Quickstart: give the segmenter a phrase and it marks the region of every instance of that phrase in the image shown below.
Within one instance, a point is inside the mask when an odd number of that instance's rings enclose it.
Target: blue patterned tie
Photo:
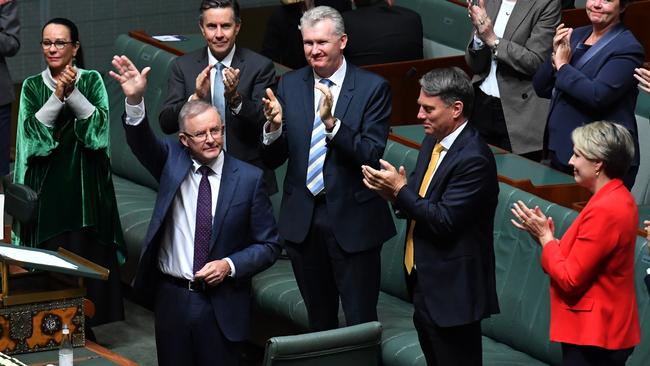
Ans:
[[[212,103],[217,109],[220,115],[222,123],[225,127],[226,122],[225,107],[225,100],[224,96],[225,90],[223,76],[223,70],[225,66],[219,61],[215,66],[216,71],[215,74],[213,88]],[[224,127],[223,136],[223,149],[226,150],[226,130]]]
[[[212,225],[212,196],[210,183],[208,177],[212,170],[207,166],[201,166],[198,170],[202,175],[199,186],[197,199],[196,220],[194,242],[194,248],[193,269],[194,273],[200,270],[207,262],[209,248],[209,244],[211,239]]]
[[[320,100],[317,108],[312,130],[306,181],[307,183],[307,187],[314,196],[321,192],[324,188],[323,169],[327,147],[326,149],[325,127],[321,119],[319,111],[320,107]],[[318,82],[325,85],[329,88],[335,83],[328,79],[322,79]],[[317,89],[315,93],[321,93]]]

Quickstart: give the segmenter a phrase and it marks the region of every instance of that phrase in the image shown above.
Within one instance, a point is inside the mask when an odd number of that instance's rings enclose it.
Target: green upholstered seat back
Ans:
[[[510,222],[512,215],[510,208],[515,201],[522,200],[530,207],[539,206],[545,214],[553,217],[556,227],[556,236],[561,236],[575,219],[577,212],[549,202],[513,187],[500,183],[499,201],[495,216],[494,239],[496,266],[497,291],[501,312],[482,322],[483,334],[550,364],[560,364],[560,346],[549,342],[550,309],[548,276],[542,270],[540,262],[541,247],[526,233],[514,227]]]
[[[406,287],[403,260],[405,239],[407,232],[406,220],[398,219],[393,215],[393,220],[396,226],[397,234],[383,245],[381,255],[381,290],[389,294],[410,302]],[[383,158],[396,167],[402,165],[406,168],[406,173],[409,174],[413,171],[417,160],[418,151],[396,142],[389,140],[387,143]]]
[[[646,270],[650,265],[644,261],[643,257],[648,254],[647,241],[642,236],[637,236],[636,246],[635,267],[635,275],[637,300],[641,330],[641,343],[635,349],[633,353],[628,360],[627,365],[632,366],[643,366],[650,365],[650,334],[650,298],[644,282],[644,278],[646,274]]]
[[[114,55],[125,55],[131,59],[139,70],[149,65],[152,69],[148,76],[147,90],[144,96],[148,119],[152,128],[158,135],[163,136],[158,123],[158,114],[166,93],[167,80],[170,66],[176,56],[172,54],[124,35],[120,35],[116,40],[114,48]],[[118,83],[106,74],[105,82],[109,98],[110,108],[111,134],[111,142],[112,148],[111,161],[114,173],[139,184],[144,185],[153,189],[157,189],[157,183],[144,167],[139,163],[127,145],[121,117],[124,112],[124,96]]]
[[[441,44],[454,49],[464,50],[469,41],[472,30],[472,26],[467,16],[467,9],[464,7],[445,0],[396,0],[396,5],[412,9],[420,14],[422,18],[424,37],[436,43]]]

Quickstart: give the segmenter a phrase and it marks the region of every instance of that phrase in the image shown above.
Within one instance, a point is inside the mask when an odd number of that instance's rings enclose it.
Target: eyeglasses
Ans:
[[[54,42],[48,40],[44,40],[44,41],[39,42],[42,47],[44,50],[48,50],[54,44],[55,48],[60,50],[64,48],[68,44],[72,44],[76,42],[70,41],[58,41],[58,40]]]
[[[193,139],[197,142],[201,142],[202,143],[206,141],[207,141],[208,136],[208,132],[205,131],[194,134],[193,134],[183,131],[182,133],[187,136]],[[223,132],[223,128],[219,127],[214,127],[209,130],[209,134],[211,135],[213,139],[216,139],[221,136],[222,132]]]

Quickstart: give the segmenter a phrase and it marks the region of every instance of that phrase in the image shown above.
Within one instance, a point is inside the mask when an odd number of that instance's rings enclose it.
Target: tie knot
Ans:
[[[318,82],[325,85],[329,88],[333,85],[335,84],[330,80],[325,78],[322,79]]]
[[[439,143],[436,143],[433,150],[434,153],[440,153],[444,150],[444,146]]]
[[[217,71],[222,71],[225,67],[225,65],[220,62],[218,62],[215,67],[216,67]]]
[[[203,165],[199,167],[198,170],[203,176],[208,176],[212,171],[212,169],[210,167]]]

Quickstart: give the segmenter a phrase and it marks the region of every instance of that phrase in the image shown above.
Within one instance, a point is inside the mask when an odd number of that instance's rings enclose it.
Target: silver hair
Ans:
[[[194,101],[189,101],[184,104],[179,113],[178,119],[179,131],[185,131],[185,123],[187,119],[192,118],[203,113],[211,108],[215,110],[219,115],[218,110],[211,104],[202,100],[192,100]],[[221,124],[224,124],[220,115]]]
[[[435,96],[439,98],[448,106],[459,100],[463,103],[463,114],[466,118],[471,114],[474,98],[474,92],[469,78],[465,72],[456,66],[449,68],[442,68],[434,69],[423,75],[419,82],[423,91],[426,95],[431,97]]]
[[[593,161],[599,161],[603,162],[603,171],[610,178],[621,178],[626,174],[629,167],[635,154],[635,147],[633,138],[627,128],[619,124],[606,121],[596,121],[576,128],[571,135],[575,149],[587,159]]]
[[[339,37],[346,33],[343,19],[340,13],[334,8],[327,6],[318,6],[306,11],[302,16],[300,20],[300,29],[312,27],[319,22],[327,19],[331,20],[334,26],[333,32],[335,36]]]

